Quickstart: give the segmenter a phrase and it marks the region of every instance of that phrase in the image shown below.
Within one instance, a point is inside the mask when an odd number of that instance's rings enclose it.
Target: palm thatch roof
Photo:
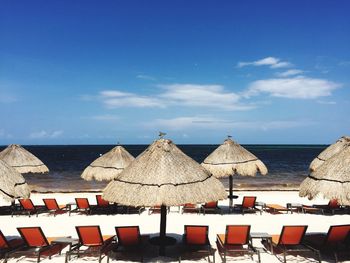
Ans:
[[[25,180],[22,175],[13,168],[8,165],[4,162],[0,160],[0,194],[4,199],[9,201],[13,200],[17,198],[28,198],[30,195],[30,191],[28,186]]]
[[[266,175],[268,171],[267,168],[262,161],[259,160],[255,155],[251,153],[243,147],[229,138],[224,141],[225,142],[215,150],[203,161],[202,166],[218,178],[225,177],[237,174],[244,176],[255,176],[258,171],[263,175]]]
[[[0,160],[2,160],[12,167],[16,169],[20,173],[48,173],[49,171],[46,165],[42,164],[44,163],[31,153],[19,145],[15,144],[11,144],[0,153]]]
[[[100,181],[106,180],[108,181],[112,180],[118,176],[135,158],[128,152],[127,152],[125,148],[121,146],[116,146],[111,150],[94,161],[87,167],[86,167],[81,176],[85,180],[90,181],[94,179]]]
[[[302,198],[306,196],[311,200],[319,194],[323,195],[326,199],[337,199],[340,204],[345,205],[350,205],[350,146],[348,148],[333,156],[327,160],[307,177],[301,184],[299,194]]]
[[[328,147],[324,150],[310,163],[310,168],[309,166],[310,171],[314,171],[327,160],[336,154],[342,151],[350,146],[350,137],[346,136],[343,136],[339,139],[333,144]]]
[[[186,203],[196,203],[213,201],[226,198],[225,190],[221,182],[214,177],[195,161],[181,151],[171,140],[165,139],[159,139],[153,143],[142,153],[115,179],[107,185],[103,192],[103,198],[106,200],[132,206],[146,206],[163,205],[167,206],[178,205]]]

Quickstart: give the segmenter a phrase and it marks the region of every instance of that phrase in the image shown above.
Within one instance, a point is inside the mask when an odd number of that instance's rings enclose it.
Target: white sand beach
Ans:
[[[216,234],[225,232],[225,226],[229,224],[246,224],[251,225],[251,232],[266,232],[270,234],[279,234],[283,225],[308,225],[307,233],[316,232],[327,232],[330,225],[350,224],[350,214],[323,215],[315,214],[290,213],[272,214],[265,212],[261,215],[259,213],[242,215],[238,213],[229,214],[225,212],[228,206],[228,200],[218,202],[224,210],[224,215],[214,214],[199,215],[186,213],[180,214],[177,207],[172,207],[167,219],[167,233],[176,235],[179,240],[184,230],[184,225],[209,225],[209,236],[212,247],[216,250]],[[156,235],[159,231],[159,214],[148,214],[147,210],[140,215],[135,214],[129,215],[125,214],[107,215],[85,215],[74,213],[70,216],[66,213],[55,217],[46,213],[30,217],[22,215],[18,216],[0,215],[1,231],[7,236],[19,235],[15,227],[34,226],[41,226],[46,236],[68,236],[77,237],[75,226],[86,225],[100,225],[103,235],[115,234],[114,226],[123,226],[138,225],[142,234]],[[234,192],[240,197],[233,202],[240,205],[243,196],[257,196],[257,201],[279,204],[284,206],[288,203],[319,204],[325,204],[329,201],[320,198],[310,201],[305,198],[300,198],[297,191],[245,191],[243,192]],[[42,198],[56,198],[59,204],[73,203],[75,197],[87,197],[91,204],[96,204],[95,193],[54,193],[50,194],[32,193],[31,198],[35,205],[43,205]],[[305,253],[297,256],[287,255],[287,262],[317,262],[316,258],[310,253]],[[266,251],[261,251],[261,262],[281,262],[283,255],[276,256]],[[55,263],[64,262],[65,258],[64,254],[54,256],[50,261],[47,257],[41,261]],[[96,258],[72,258],[70,262],[75,263],[93,261],[98,262]],[[249,256],[228,258],[234,262],[252,262]],[[34,262],[34,259],[17,258],[8,260],[10,262]],[[323,262],[334,262],[333,257],[323,256]],[[145,261],[157,262],[163,259],[159,258],[145,258]],[[254,246],[262,248],[261,242],[254,238]],[[215,256],[216,262],[222,262],[216,251]],[[6,201],[0,200],[1,205],[9,205]],[[254,261],[259,260],[254,255]],[[206,262],[204,257],[200,262]],[[102,262],[107,262],[105,257]],[[111,262],[115,262],[114,258]]]

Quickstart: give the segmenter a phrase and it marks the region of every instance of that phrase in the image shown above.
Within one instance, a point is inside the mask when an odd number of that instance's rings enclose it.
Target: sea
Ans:
[[[48,174],[24,174],[26,180],[34,192],[71,192],[100,191],[106,186],[108,182],[85,181],[80,176],[84,169],[92,162],[101,155],[112,149],[116,145],[43,145],[37,146],[22,146],[35,155],[47,165],[50,171]],[[310,162],[323,150],[329,145],[242,145],[264,162],[268,169],[268,174],[264,176],[258,174],[254,177],[234,176],[234,191],[247,190],[298,190],[300,184],[307,175]],[[177,145],[182,151],[199,163],[201,163],[210,153],[216,149],[219,145]],[[123,145],[127,151],[136,157],[147,148],[147,145]],[[228,187],[228,178],[220,179],[225,186]],[[0,150],[4,150],[5,146],[1,146]]]

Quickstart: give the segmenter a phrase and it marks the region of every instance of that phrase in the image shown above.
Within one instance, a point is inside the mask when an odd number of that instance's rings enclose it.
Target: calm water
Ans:
[[[27,181],[34,190],[42,192],[53,191],[75,191],[98,190],[103,189],[107,183],[87,182],[80,178],[82,171],[94,160],[114,147],[113,145],[71,145],[67,146],[25,146],[25,148],[41,159],[50,168],[50,173],[45,175],[25,175]],[[263,161],[270,171],[267,176],[246,177],[238,176],[234,176],[234,188],[237,190],[242,189],[283,189],[297,189],[300,183],[308,175],[308,167],[310,163],[327,145],[242,145]],[[178,145],[184,152],[198,162],[202,162],[218,145]],[[141,153],[148,145],[126,145],[125,148],[135,157]],[[222,179],[222,181],[227,187],[228,183],[228,179]],[[6,147],[0,147],[1,150]]]

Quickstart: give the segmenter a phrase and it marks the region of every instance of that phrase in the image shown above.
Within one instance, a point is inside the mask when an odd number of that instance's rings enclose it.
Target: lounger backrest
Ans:
[[[3,234],[1,230],[0,232],[0,249],[10,248],[9,247],[9,245],[6,238]]]
[[[327,238],[325,240],[325,245],[329,245],[333,246],[338,244],[345,243],[346,240],[348,236],[350,229],[350,225],[338,225],[336,226],[330,226],[329,230],[327,234]]]
[[[225,240],[225,244],[230,245],[243,245],[248,244],[249,239],[249,235],[251,226],[249,225],[227,225],[226,227]]]
[[[307,227],[308,226],[283,226],[279,241],[279,244],[288,245],[296,245],[300,244],[305,234]]]
[[[19,199],[19,201],[21,205],[24,210],[35,210],[35,207],[32,202],[31,199]]]
[[[196,208],[196,204],[188,203],[187,203],[183,205],[185,206],[183,207],[188,208]]]
[[[185,232],[184,236],[185,240],[184,240],[187,244],[192,245],[205,245],[209,243],[208,236],[208,226],[193,226],[185,225]]]
[[[335,209],[340,207],[340,205],[337,199],[333,199],[329,201],[328,206],[330,209]]]
[[[77,206],[80,209],[89,209],[90,207],[89,202],[87,198],[75,198]]]
[[[57,203],[56,199],[52,198],[48,199],[43,199],[45,205],[48,210],[58,210],[59,208],[59,207]]]
[[[98,205],[100,207],[105,207],[109,206],[109,202],[103,199],[102,196],[103,195],[96,195],[97,206]]]
[[[137,226],[125,226],[121,227],[115,227],[118,240],[118,243],[123,246],[131,246],[140,244],[141,239],[139,227]]]
[[[253,208],[255,206],[256,198],[255,196],[244,196],[242,203],[242,207],[245,208]]]
[[[216,208],[218,206],[218,202],[217,201],[213,201],[211,202],[205,203],[204,207],[207,208]]]
[[[80,243],[83,245],[90,246],[98,246],[103,244],[103,240],[100,228],[99,226],[76,226],[76,230],[78,234]]]
[[[47,246],[50,244],[49,243],[40,227],[20,227],[22,228],[17,228],[18,231],[28,247],[42,247]]]

